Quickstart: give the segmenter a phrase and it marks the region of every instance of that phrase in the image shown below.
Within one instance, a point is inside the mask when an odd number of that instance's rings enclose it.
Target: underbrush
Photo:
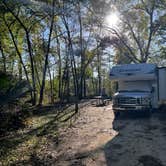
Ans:
[[[73,122],[71,122],[75,114],[75,109],[74,111],[72,104],[67,106],[60,107],[54,106],[48,106],[28,108],[24,109],[17,106],[15,109],[13,105],[12,108],[8,107],[9,110],[5,109],[5,111],[1,111],[1,115],[0,132],[1,133],[0,140],[0,165],[50,165],[56,162],[56,146],[62,141],[59,137],[59,128],[68,127]]]
[[[3,106],[0,110],[0,135],[1,137],[6,135],[10,132],[18,130],[18,129],[23,128],[25,127],[24,120],[29,116],[30,112],[29,112],[24,108],[28,107],[26,105],[22,105],[22,104],[18,102],[16,103],[11,103]]]

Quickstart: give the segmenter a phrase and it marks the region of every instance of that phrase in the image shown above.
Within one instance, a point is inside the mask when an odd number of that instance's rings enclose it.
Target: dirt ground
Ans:
[[[153,113],[150,118],[145,118],[141,116],[135,115],[130,115],[126,114],[115,120],[111,105],[101,107],[89,106],[82,109],[78,118],[71,128],[60,131],[60,143],[57,149],[57,159],[55,165],[58,166],[125,166],[162,166],[166,165],[166,114],[160,113]]]

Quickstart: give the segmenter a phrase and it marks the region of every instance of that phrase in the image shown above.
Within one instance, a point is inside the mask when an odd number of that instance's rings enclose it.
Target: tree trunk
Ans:
[[[33,99],[32,104],[35,105],[36,105],[36,101],[37,97],[36,92],[36,81],[35,76],[34,63],[33,58],[32,49],[31,45],[29,32],[26,30],[25,29],[27,42],[29,54],[31,67],[32,82],[33,90]]]
[[[45,87],[45,81],[46,75],[48,64],[48,58],[50,50],[51,37],[52,35],[54,20],[54,12],[55,0],[53,0],[52,7],[52,13],[51,24],[50,28],[48,41],[47,50],[45,57],[45,61],[43,71],[42,83],[40,93],[39,101],[39,105],[41,105],[43,101],[43,94]]]
[[[7,22],[3,16],[3,19],[5,23],[5,24],[7,27],[10,35],[15,48],[20,61],[20,63],[21,63],[24,70],[25,75],[28,82],[31,87],[31,85],[30,81],[27,70],[23,61],[21,54],[19,50],[16,42],[12,31],[9,26]],[[33,95],[31,90],[31,100],[33,100]]]
[[[18,61],[18,65],[19,75],[19,81],[23,80],[22,79],[22,67],[20,61]]]
[[[68,48],[70,57],[70,61],[72,72],[74,86],[75,98],[75,110],[77,113],[78,109],[78,80],[77,76],[76,65],[75,61],[73,48],[72,43],[72,41],[69,29],[68,24],[66,21],[65,17],[63,15],[63,19],[65,27],[67,31],[68,39]]]
[[[62,84],[62,62],[61,58],[60,45],[59,39],[57,36],[56,40],[57,44],[57,52],[59,60],[58,65],[58,80],[59,78],[58,87],[58,96],[60,100],[61,98]],[[57,34],[57,29],[56,32]]]
[[[19,18],[13,11],[10,7],[9,8],[7,4],[4,0],[3,3],[8,10],[15,18],[17,20],[24,30],[26,35],[27,44],[29,53],[31,67],[32,77],[32,81],[33,93],[33,97],[32,104],[35,105],[36,103],[36,89],[35,74],[34,69],[33,58],[32,49],[31,45],[29,32],[27,28],[24,24]],[[4,19],[5,21],[5,18]]]
[[[3,60],[3,70],[6,74],[6,59],[3,49],[1,41],[0,42],[0,49]]]
[[[41,84],[39,75],[38,71],[38,67],[36,62],[34,58],[34,67],[36,75],[36,79],[39,86],[39,88],[41,88]]]
[[[97,51],[97,64],[98,78],[98,95],[101,95],[101,57],[99,51]]]
[[[87,94],[86,93],[86,78],[84,76],[84,87],[83,85],[84,89],[84,96],[85,98]]]
[[[51,101],[52,105],[54,103],[54,99],[53,90],[53,86],[52,82],[51,73],[49,65],[48,64],[48,69],[49,77],[50,87]]]

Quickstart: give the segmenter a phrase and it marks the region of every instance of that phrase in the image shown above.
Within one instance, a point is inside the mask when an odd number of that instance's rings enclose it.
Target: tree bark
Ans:
[[[42,83],[40,91],[39,104],[40,105],[42,104],[43,100],[43,94],[45,87],[45,81],[46,75],[48,64],[48,58],[50,50],[50,46],[53,29],[54,19],[54,12],[55,0],[53,0],[52,5],[52,13],[51,20],[51,24],[49,32],[49,36],[48,41],[47,49],[45,57],[45,61],[43,71]]]
[[[58,61],[59,59],[58,64],[58,80],[59,78],[58,87],[58,96],[61,101],[61,97],[62,85],[62,62],[61,57],[60,46],[59,37],[56,38],[57,48],[58,59],[59,57]],[[57,34],[57,29],[56,32]]]
[[[49,76],[50,90],[51,102],[53,105],[54,101],[53,89],[52,76],[51,78],[51,73],[49,65],[48,66],[48,72]]]
[[[98,78],[98,95],[101,95],[101,57],[99,51],[97,51],[97,64]]]
[[[0,41],[0,49],[3,60],[3,70],[6,74],[6,59],[2,45],[1,40]]]

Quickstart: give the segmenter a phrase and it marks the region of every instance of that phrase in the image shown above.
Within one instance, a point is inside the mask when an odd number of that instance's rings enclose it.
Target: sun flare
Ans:
[[[105,22],[108,26],[112,28],[117,26],[119,21],[119,18],[117,13],[116,12],[114,13],[110,13],[110,14],[106,16]]]

